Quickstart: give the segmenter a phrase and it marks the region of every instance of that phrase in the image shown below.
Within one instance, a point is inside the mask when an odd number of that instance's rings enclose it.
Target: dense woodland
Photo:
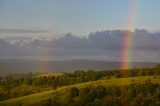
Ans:
[[[160,75],[160,65],[155,66],[157,67],[149,68],[137,68],[125,70],[118,70],[106,71],[108,70],[100,71],[89,70],[87,71],[80,70],[72,73],[63,73],[62,75],[56,76],[37,76],[37,74],[30,73],[26,74],[9,74],[5,76],[1,76],[0,79],[0,101],[27,95],[58,88],[65,86],[76,84],[84,82],[95,81],[103,79],[108,79],[117,78],[128,77],[151,76],[156,77]],[[48,100],[42,102],[41,104],[45,106],[122,106],[129,106],[127,105],[136,106],[160,106],[160,85],[157,83],[153,83],[149,80],[146,80],[144,84],[138,84],[133,82],[132,84],[123,86],[107,86],[99,85],[95,87],[88,86],[81,89],[74,87],[69,90],[70,91],[65,94],[65,96],[62,100],[58,98],[58,96],[53,95],[53,98],[47,99]],[[22,104],[17,104],[20,105]]]
[[[64,99],[59,98],[53,95],[53,98],[47,100],[41,103],[44,106],[160,106],[160,85],[151,83],[150,79],[145,82],[145,84],[134,84],[123,86],[114,86],[106,87],[101,85],[94,87],[88,87],[81,89],[79,89],[75,87],[71,88],[68,93],[67,92],[64,98]]]

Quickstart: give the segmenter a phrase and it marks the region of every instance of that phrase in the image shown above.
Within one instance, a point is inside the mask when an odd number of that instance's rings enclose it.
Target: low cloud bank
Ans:
[[[63,60],[68,59],[90,59],[103,60],[116,61],[120,60],[122,52],[122,49],[125,42],[124,41],[125,37],[130,36],[131,38],[130,42],[131,44],[130,49],[132,53],[131,57],[134,61],[138,60],[139,61],[155,61],[160,62],[159,53],[160,55],[160,33],[156,32],[150,32],[146,30],[141,30],[137,29],[133,32],[130,32],[126,30],[111,30],[99,31],[92,33],[91,33],[86,37],[77,37],[77,36],[70,33],[65,34],[64,36],[56,39],[46,38],[32,37],[34,38],[27,40],[23,39],[19,40],[20,39],[15,39],[7,41],[4,39],[0,39],[0,58],[4,58],[5,57],[9,58],[16,57],[22,57],[29,56],[33,57],[36,56],[40,56],[40,58],[45,57],[51,57],[54,59],[59,59]],[[128,36],[127,33],[131,33]]]

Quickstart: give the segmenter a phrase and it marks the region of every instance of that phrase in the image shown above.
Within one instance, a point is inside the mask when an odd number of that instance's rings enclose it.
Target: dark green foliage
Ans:
[[[70,89],[70,97],[73,98],[79,96],[79,92],[78,88],[74,87]]]
[[[96,92],[96,96],[97,98],[101,98],[105,96],[106,94],[106,88],[104,86],[100,85],[99,85],[95,88]]]
[[[50,98],[46,100],[39,104],[43,106],[125,106],[123,105],[130,106],[159,106],[160,104],[160,86],[156,82],[154,83],[150,80],[146,80],[145,84],[135,83],[134,82],[130,85],[120,86],[104,86],[100,85],[96,86],[89,86],[82,88],[73,87],[69,89],[67,93],[64,94],[65,96],[63,100],[60,100],[60,97],[56,96],[56,100],[55,98]],[[10,74],[6,76],[0,77],[0,101],[4,100],[17,97],[28,95],[39,92],[47,90],[51,88],[53,89],[57,89],[59,87],[75,84],[89,81],[93,81],[103,79],[110,78],[131,77],[144,76],[148,76],[152,75],[154,78],[158,75],[160,75],[160,66],[158,65],[157,67],[149,68],[140,68],[130,69],[126,71],[125,76],[122,76],[120,70],[108,71],[95,71],[91,70],[87,71],[76,71],[73,73],[64,73],[63,75],[59,76],[47,76],[35,77],[33,74],[29,73],[29,74],[18,77],[14,75]],[[23,105],[21,104],[15,104],[18,105]]]
[[[79,94],[78,99],[73,100],[75,99],[73,98],[77,98],[77,96],[70,99],[73,101],[68,102],[69,104],[69,106],[158,106],[160,103],[160,98],[156,96],[159,95],[159,85],[152,84],[152,89],[157,89],[157,90],[153,92],[152,90],[148,91],[148,93],[144,92],[145,91],[139,91],[138,95],[137,93],[137,89],[142,88],[143,85],[146,92],[148,90],[147,85],[148,87],[148,83],[147,80],[145,84],[134,84],[134,83],[126,87],[126,86],[121,86],[122,87],[115,86],[105,87],[101,85],[96,87],[87,87],[79,90],[80,93]],[[118,93],[121,92],[122,88],[124,88],[128,91],[126,91],[127,94],[122,96]],[[58,102],[62,102],[64,101],[60,101]],[[68,105],[67,103],[66,105]]]
[[[160,84],[156,89],[155,95],[159,98],[160,98]]]
[[[56,100],[48,99],[42,103],[42,106],[60,106],[60,102],[59,104]]]
[[[48,100],[44,101],[43,106],[51,106],[52,104],[52,100],[50,99],[46,99]]]
[[[135,98],[137,95],[136,87],[134,85],[130,85],[132,86],[129,86],[128,91],[127,89],[128,98],[131,99]]]
[[[56,106],[159,106],[160,102],[159,93],[160,95],[160,86],[156,84],[154,84],[148,80],[145,80],[147,81],[143,84],[139,84],[133,83],[129,85],[121,86],[112,86],[108,87],[100,85],[96,86],[90,86],[83,88],[79,89],[75,87],[71,88],[67,93],[71,94],[67,96],[66,97],[66,98],[62,100],[59,100],[55,102],[55,103],[59,104]],[[127,94],[122,95],[121,92],[125,93]],[[150,86],[153,90],[149,90]],[[138,90],[141,88],[143,88],[143,90]],[[122,91],[125,90],[126,90],[126,92]],[[62,95],[66,95],[68,94],[64,94]],[[61,98],[61,97],[62,96],[58,97]],[[145,92],[148,91],[147,93]]]

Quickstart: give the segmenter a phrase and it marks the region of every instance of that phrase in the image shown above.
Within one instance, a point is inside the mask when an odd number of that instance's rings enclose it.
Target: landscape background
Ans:
[[[22,73],[33,72],[44,72],[57,71],[55,72],[61,71],[72,72],[76,70],[104,70],[119,69],[122,61],[123,48],[125,35],[126,32],[129,32],[129,30],[105,30],[103,31],[91,32],[88,36],[80,37],[76,37],[78,36],[71,34],[73,33],[68,33],[63,36],[58,38],[42,37],[37,36],[29,37],[6,37],[0,39],[0,62],[1,68],[0,66],[1,73],[11,73],[18,72]],[[133,38],[131,42],[132,44],[129,49],[130,49],[130,60],[126,60],[126,64],[127,62],[131,63],[130,68],[141,67],[146,67],[146,66],[150,67],[154,66],[160,62],[160,56],[159,58],[160,50],[160,32],[150,32],[146,30],[142,29],[136,29],[132,34]],[[13,31],[20,32],[21,30],[14,29]],[[0,30],[3,31],[10,32],[10,30]]]

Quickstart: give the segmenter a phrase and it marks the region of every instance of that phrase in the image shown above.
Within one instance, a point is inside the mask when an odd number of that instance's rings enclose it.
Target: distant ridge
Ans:
[[[78,70],[110,70],[119,69],[120,67],[120,62],[110,62],[106,61],[90,60],[78,60],[60,61],[36,61],[18,60],[0,60],[0,72],[1,74],[14,73],[18,73],[41,72],[72,72]],[[160,63],[152,62],[131,62],[131,68],[140,67],[152,67]]]

